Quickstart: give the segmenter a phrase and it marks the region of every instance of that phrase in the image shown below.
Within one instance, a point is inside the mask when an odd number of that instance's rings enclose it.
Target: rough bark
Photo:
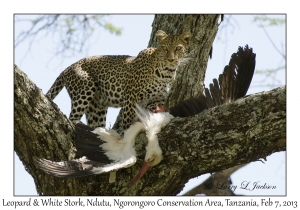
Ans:
[[[55,104],[47,99],[43,94],[27,77],[24,73],[15,66],[14,77],[14,138],[15,150],[27,170],[32,176],[36,184],[37,192],[41,195],[175,195],[179,193],[189,179],[206,173],[220,171],[237,165],[243,164],[263,158],[275,152],[286,150],[286,90],[285,86],[266,92],[255,94],[241,99],[203,112],[195,116],[187,118],[175,118],[163,129],[159,135],[160,144],[163,151],[164,159],[161,163],[148,171],[145,175],[132,189],[126,188],[140,168],[145,154],[145,139],[141,136],[137,141],[136,147],[139,159],[135,165],[127,169],[117,171],[117,182],[112,184],[108,183],[109,174],[91,176],[79,178],[59,178],[48,175],[39,170],[34,163],[35,157],[44,158],[56,161],[71,159],[75,154],[74,146],[72,140],[74,136],[74,126],[59,110]]]

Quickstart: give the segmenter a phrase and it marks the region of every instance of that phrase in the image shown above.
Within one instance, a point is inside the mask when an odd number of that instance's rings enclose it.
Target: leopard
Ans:
[[[169,93],[172,85],[175,79],[177,69],[182,63],[186,63],[191,36],[191,32],[184,32],[180,35],[169,35],[162,30],[158,30],[155,35],[157,43],[157,47],[150,47],[140,51],[136,57],[127,55],[106,55],[88,56],[74,63],[65,69],[57,78],[54,83],[46,94],[52,101],[65,86],[71,99],[71,111],[69,117],[71,121],[78,123],[85,113],[88,126],[94,128],[106,126],[106,116],[108,107],[122,108],[121,126],[123,127],[123,131],[129,128],[137,119],[135,111],[136,104],[149,110],[155,109],[157,105],[162,105]]]

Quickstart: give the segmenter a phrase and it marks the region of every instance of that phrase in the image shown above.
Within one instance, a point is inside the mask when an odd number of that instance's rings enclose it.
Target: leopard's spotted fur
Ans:
[[[125,56],[93,56],[84,58],[73,64],[63,71],[49,90],[46,95],[53,100],[61,90],[65,86],[72,100],[72,108],[69,119],[73,121],[79,121],[84,113],[86,114],[88,125],[92,127],[105,127],[107,107],[123,107],[123,129],[127,129],[132,124],[135,119],[134,107],[138,104],[143,107],[151,107],[165,100],[167,94],[175,75],[175,71],[181,61],[185,58],[191,35],[189,32],[185,32],[179,36],[169,36],[164,32],[160,30],[156,33],[158,44],[158,48],[148,48],[140,52],[137,57]]]

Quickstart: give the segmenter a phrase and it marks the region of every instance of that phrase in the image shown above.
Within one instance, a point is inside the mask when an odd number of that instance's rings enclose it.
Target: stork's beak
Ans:
[[[140,179],[146,172],[149,168],[150,166],[148,162],[145,162],[141,168],[139,172],[136,176],[131,182],[129,186],[130,189],[139,179],[140,181]]]

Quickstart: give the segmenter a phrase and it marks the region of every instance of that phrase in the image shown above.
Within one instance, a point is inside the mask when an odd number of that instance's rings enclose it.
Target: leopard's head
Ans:
[[[184,58],[186,57],[187,53],[187,49],[189,45],[191,37],[192,36],[190,32],[185,32],[178,36],[171,36],[167,35],[164,31],[160,30],[156,31],[156,36],[158,44],[157,50],[159,55],[159,59],[163,62],[166,69],[175,71],[177,67]]]

